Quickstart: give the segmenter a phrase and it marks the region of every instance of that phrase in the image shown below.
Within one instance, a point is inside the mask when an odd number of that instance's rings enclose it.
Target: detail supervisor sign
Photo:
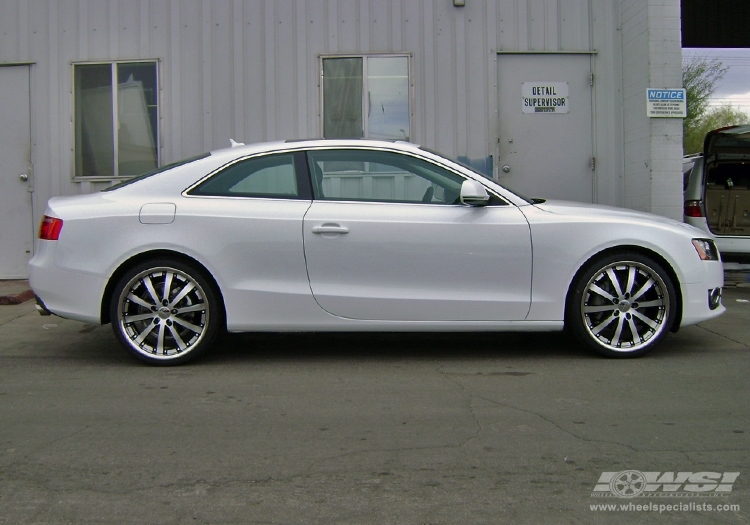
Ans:
[[[685,118],[687,115],[687,98],[685,89],[664,89],[648,88],[647,93],[647,117],[676,118]]]
[[[567,82],[543,82],[524,82],[522,85],[522,109],[523,113],[551,113],[556,114],[569,112],[569,102],[568,95],[569,91]]]

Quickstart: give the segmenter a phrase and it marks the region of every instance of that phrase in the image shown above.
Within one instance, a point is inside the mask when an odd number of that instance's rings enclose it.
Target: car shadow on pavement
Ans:
[[[478,359],[517,358],[540,357],[590,358],[594,355],[569,335],[560,332],[550,333],[469,333],[262,333],[228,334],[206,355],[200,359],[200,363],[240,362],[244,361],[325,360],[421,360],[465,358]]]

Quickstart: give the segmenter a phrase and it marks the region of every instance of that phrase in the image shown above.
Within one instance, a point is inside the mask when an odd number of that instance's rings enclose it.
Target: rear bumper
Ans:
[[[29,264],[29,284],[37,298],[37,304],[45,311],[58,316],[93,324],[101,324],[101,301],[107,281],[101,277],[85,273],[60,270],[54,264],[55,241],[37,241],[35,253]]]

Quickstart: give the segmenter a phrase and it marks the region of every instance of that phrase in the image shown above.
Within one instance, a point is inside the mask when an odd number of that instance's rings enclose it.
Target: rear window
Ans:
[[[104,192],[112,191],[129,185],[139,181],[175,168],[181,166],[203,159],[211,155],[209,153],[203,153],[203,154],[191,157],[166,165],[119,183],[102,190]]]

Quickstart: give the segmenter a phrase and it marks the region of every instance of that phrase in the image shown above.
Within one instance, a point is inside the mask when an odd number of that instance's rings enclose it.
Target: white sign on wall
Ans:
[[[569,100],[568,95],[569,91],[567,82],[522,82],[522,109],[523,113],[569,113]]]
[[[687,115],[687,98],[685,89],[666,89],[648,88],[647,93],[647,117],[658,117],[667,118],[671,117],[680,118],[685,118]]]

